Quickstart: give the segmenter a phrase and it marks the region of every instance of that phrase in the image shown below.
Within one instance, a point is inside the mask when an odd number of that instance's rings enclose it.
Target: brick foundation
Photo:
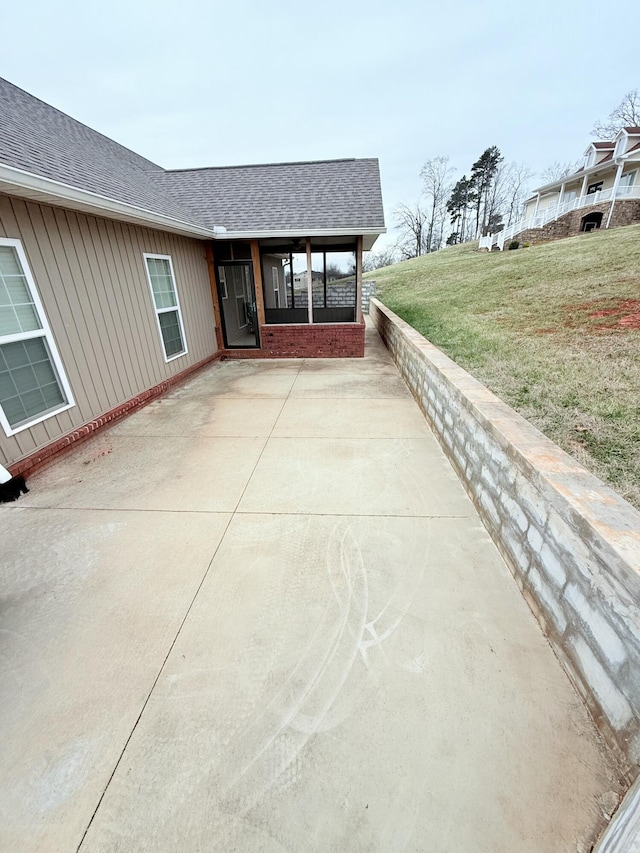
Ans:
[[[261,349],[228,349],[223,352],[225,357],[236,359],[280,358],[285,357],[324,358],[364,357],[365,341],[365,323],[328,323],[326,324],[308,324],[264,325],[260,327]]]
[[[65,452],[74,448],[80,443],[86,440],[105,427],[114,423],[166,393],[173,386],[183,381],[195,372],[220,358],[223,353],[217,352],[212,356],[200,362],[147,390],[66,434],[26,457],[10,465],[8,469],[13,476],[20,475],[29,476],[56,459]]]
[[[328,323],[330,324],[266,325],[260,328],[262,349],[229,349],[219,352],[149,389],[68,433],[11,465],[7,468],[13,476],[20,475],[28,476],[95,434],[99,430],[114,423],[166,393],[173,386],[183,381],[194,372],[222,357],[236,359],[254,359],[290,357],[321,358],[364,357],[365,341],[365,323]]]

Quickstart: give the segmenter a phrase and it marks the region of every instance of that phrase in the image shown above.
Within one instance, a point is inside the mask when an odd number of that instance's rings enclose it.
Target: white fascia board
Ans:
[[[357,236],[374,235],[378,236],[386,232],[386,228],[341,228],[311,229],[297,228],[299,229],[275,230],[227,231],[222,235],[223,239],[250,239],[320,237],[347,236]]]
[[[213,238],[221,233],[221,228],[217,225],[213,230],[182,220],[161,214],[85,190],[0,163],[0,191],[11,193],[12,188],[19,190],[21,195],[29,197],[24,191],[35,193],[35,200],[43,201],[42,196],[48,198],[50,202],[85,210],[89,208],[96,214],[102,214],[111,218],[119,216],[129,221],[133,220],[151,227],[162,228],[193,236]]]

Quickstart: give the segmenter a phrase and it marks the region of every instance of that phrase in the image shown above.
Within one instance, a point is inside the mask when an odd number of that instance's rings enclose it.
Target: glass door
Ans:
[[[259,342],[255,289],[251,261],[236,261],[217,264],[218,291],[222,317],[224,339],[226,348],[259,348]]]

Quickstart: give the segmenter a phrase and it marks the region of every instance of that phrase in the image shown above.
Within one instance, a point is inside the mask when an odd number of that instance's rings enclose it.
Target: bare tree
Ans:
[[[640,126],[640,93],[638,89],[634,89],[625,94],[619,105],[611,112],[606,120],[596,122],[591,131],[597,138],[605,140],[611,140],[621,128],[631,126],[635,127]]]
[[[363,272],[370,272],[396,263],[396,248],[392,246],[377,252],[366,252],[363,262]]]
[[[544,185],[556,181],[573,174],[579,170],[584,163],[581,159],[576,161],[569,161],[562,163],[556,160],[544,170],[540,172],[540,178]]]
[[[420,174],[423,181],[423,194],[426,203],[427,219],[427,229],[425,250],[427,253],[438,250],[441,246],[447,214],[446,204],[453,188],[453,182],[452,177],[455,170],[449,165],[449,156],[437,156],[425,162]]]
[[[529,183],[534,174],[524,163],[513,162],[505,165],[501,171],[500,180],[503,187],[503,198],[501,210],[503,218],[507,227],[519,219],[525,201],[529,193]]]
[[[426,240],[428,228],[428,216],[418,201],[412,207],[401,202],[394,211],[394,223],[400,233],[397,245],[403,259],[413,258],[424,254],[426,249]]]

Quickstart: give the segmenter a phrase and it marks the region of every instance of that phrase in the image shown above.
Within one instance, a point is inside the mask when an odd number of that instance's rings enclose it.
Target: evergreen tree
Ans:
[[[472,165],[471,176],[476,194],[475,205],[475,236],[484,233],[488,219],[494,211],[490,211],[490,192],[498,170],[499,165],[503,159],[500,151],[496,145],[486,149],[477,161]]]
[[[477,195],[473,178],[468,178],[465,174],[454,186],[447,204],[447,210],[450,215],[450,221],[456,235],[455,242],[464,242],[467,237],[468,226],[467,223],[469,213],[476,201]]]

